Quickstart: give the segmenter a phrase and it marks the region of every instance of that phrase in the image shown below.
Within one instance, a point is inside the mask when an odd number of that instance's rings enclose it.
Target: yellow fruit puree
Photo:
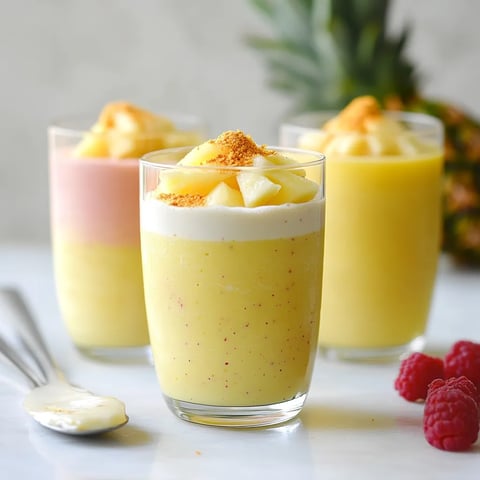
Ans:
[[[142,232],[142,248],[145,256],[144,271],[146,288],[153,290],[146,295],[148,316],[155,363],[162,388],[167,395],[178,400],[215,405],[260,405],[285,401],[307,391],[313,365],[315,339],[318,334],[319,288],[321,281],[321,254],[323,247],[322,231],[318,231],[309,235],[275,240],[208,242],[168,237],[148,232]]]
[[[123,246],[82,243],[57,233],[53,237],[55,257],[55,273],[60,309],[69,332],[78,347],[134,347],[147,345],[149,341],[144,300],[140,250],[138,246]]]
[[[360,348],[398,346],[409,342],[425,332],[435,275],[440,242],[440,179],[443,162],[439,154],[393,158],[337,158],[331,155],[326,164],[326,195],[327,199],[324,276],[320,338],[320,345]]]
[[[440,242],[442,153],[440,143],[425,141],[396,120],[383,115],[372,97],[359,97],[336,117],[325,124],[323,130],[300,137],[299,146],[319,149],[326,154],[326,197],[327,201],[323,292],[319,342],[322,347],[372,350],[406,345],[424,334],[426,326],[434,283]]]

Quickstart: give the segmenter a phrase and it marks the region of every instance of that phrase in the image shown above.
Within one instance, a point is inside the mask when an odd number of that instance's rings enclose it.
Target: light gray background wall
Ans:
[[[206,117],[214,134],[226,129],[242,129],[262,143],[275,142],[278,123],[289,107],[288,99],[269,90],[265,83],[265,72],[260,58],[244,44],[244,34],[261,32],[265,25],[246,0],[0,0],[0,242],[49,242],[47,149],[46,129],[50,120],[69,113],[97,111],[110,99],[127,99],[145,106],[157,105],[164,109],[197,113]],[[480,3],[476,0],[394,0],[393,28],[409,20],[414,32],[409,48],[411,55],[422,67],[425,92],[465,107],[480,118],[480,30],[478,26]]]

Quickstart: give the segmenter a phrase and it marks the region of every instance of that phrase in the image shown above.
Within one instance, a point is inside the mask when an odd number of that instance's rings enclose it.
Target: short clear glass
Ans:
[[[323,291],[319,343],[321,353],[327,357],[348,360],[395,360],[410,352],[423,349],[440,248],[441,220],[441,187],[443,160],[443,126],[437,119],[423,114],[385,112],[409,130],[414,141],[428,147],[421,153],[414,151],[410,154],[377,156],[343,154],[328,152],[326,164],[326,195],[327,199]],[[280,127],[280,142],[282,146],[316,149],[322,126],[338,112],[313,112],[292,118]]]
[[[166,403],[176,415],[188,421],[210,425],[234,427],[256,427],[282,423],[296,416],[303,407],[309,387],[317,349],[322,275],[324,207],[324,157],[315,152],[269,147],[296,159],[299,164],[268,167],[233,167],[172,165],[185,156],[189,149],[164,150],[147,155],[141,162],[141,241],[146,307],[155,368]],[[267,171],[304,173],[319,185],[316,196],[307,202],[254,207],[206,206],[173,206],[158,199],[154,189],[169,176],[186,182],[222,177],[231,184],[237,173],[247,171],[263,174]]]
[[[88,129],[95,123],[95,117],[86,115],[67,119],[54,124],[48,129],[49,143],[51,234],[57,296],[61,314],[74,344],[83,353],[93,358],[114,361],[150,361],[150,349],[144,299],[141,263],[139,221],[139,159],[145,152],[160,148],[165,139],[158,135],[126,135],[116,134],[115,145],[133,152],[126,158],[114,158],[103,155],[79,155],[78,146],[83,142],[92,142],[87,146],[90,151],[110,139],[103,133],[95,133]],[[175,114],[165,114],[176,126],[175,141],[194,145],[200,143],[205,136],[205,127],[202,120],[194,116]]]

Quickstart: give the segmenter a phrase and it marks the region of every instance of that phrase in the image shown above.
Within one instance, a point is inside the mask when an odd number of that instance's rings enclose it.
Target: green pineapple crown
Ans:
[[[342,108],[352,99],[361,95],[373,95],[381,102],[394,93],[402,103],[407,103],[416,96],[416,73],[412,65],[405,56],[405,47],[410,28],[406,27],[396,36],[387,35],[389,0],[250,0],[253,5],[270,22],[274,37],[250,36],[247,42],[264,55],[269,70],[269,84],[274,88],[291,95],[294,101],[294,108],[299,111]]]

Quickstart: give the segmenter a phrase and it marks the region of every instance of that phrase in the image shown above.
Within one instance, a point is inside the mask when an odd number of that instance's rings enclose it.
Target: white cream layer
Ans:
[[[305,203],[255,207],[254,208],[240,207],[209,206],[205,207],[175,207],[154,199],[145,199],[141,201],[141,229],[147,231],[169,236],[195,240],[212,241],[240,241],[265,240],[300,236],[318,231],[324,226],[324,199],[318,197]]]

